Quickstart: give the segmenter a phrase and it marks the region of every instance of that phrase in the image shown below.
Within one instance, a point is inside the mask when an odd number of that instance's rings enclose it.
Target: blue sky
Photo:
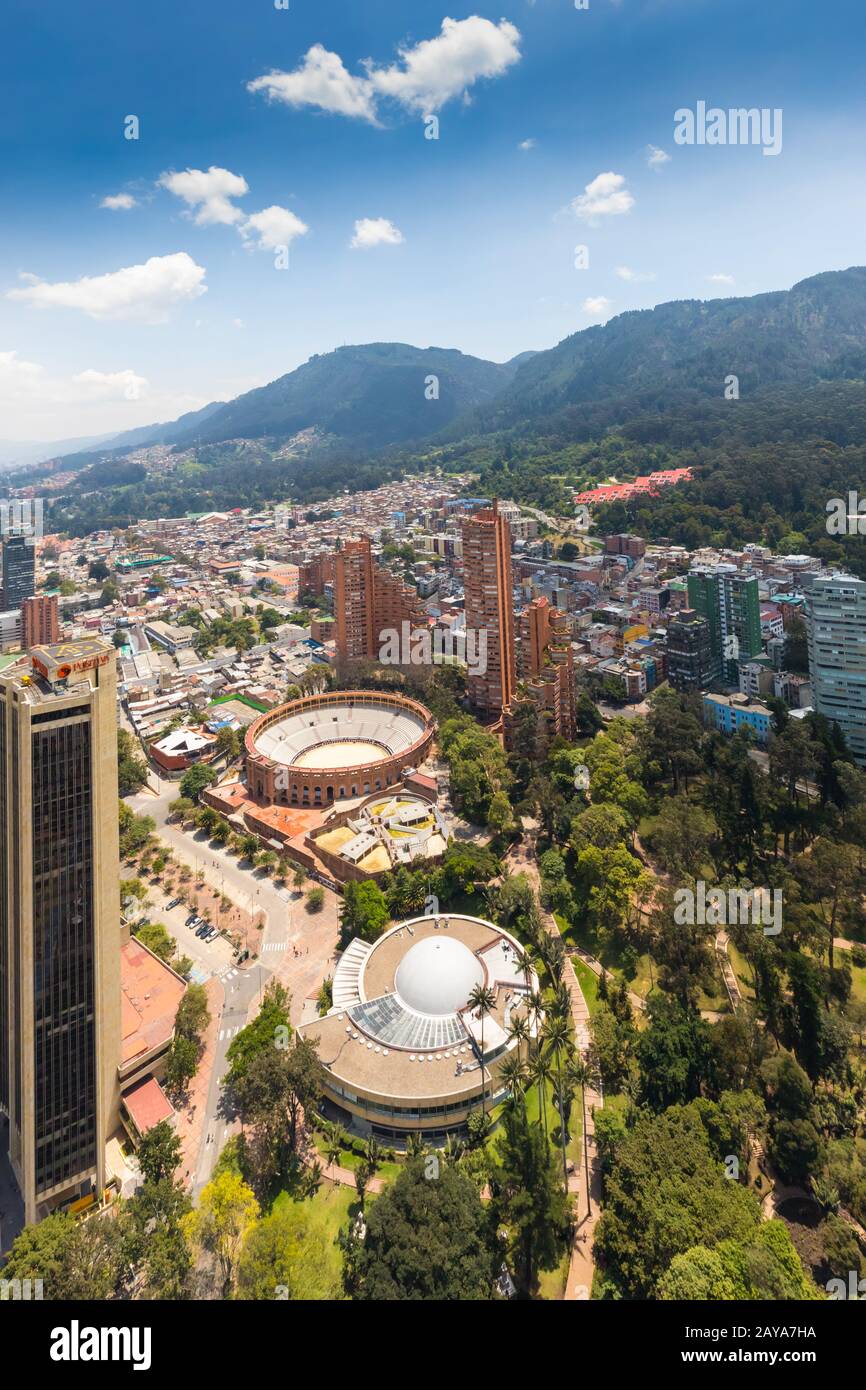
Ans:
[[[342,343],[389,340],[454,347],[498,360],[547,345],[614,314],[676,298],[707,298],[787,287],[807,275],[866,261],[862,56],[866,29],[862,0],[607,0],[577,11],[573,0],[503,0],[458,4],[445,0],[290,0],[286,11],[265,0],[149,0],[146,7],[85,0],[64,7],[6,0],[5,53],[0,59],[0,438],[45,439],[106,432],[165,418],[263,383]],[[782,109],[782,149],[768,158],[757,145],[677,145],[675,111],[706,106]],[[138,140],[124,139],[124,119],[133,114],[140,122]],[[439,140],[425,139],[425,115],[439,117]],[[589,267],[574,267],[578,245],[588,246]],[[276,266],[288,244],[288,270]]]

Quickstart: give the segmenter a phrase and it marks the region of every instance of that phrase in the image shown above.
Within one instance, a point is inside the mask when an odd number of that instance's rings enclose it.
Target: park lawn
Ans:
[[[752,970],[749,963],[733,943],[729,939],[728,952],[729,959],[740,988],[741,993],[744,999],[754,1000],[755,995]]]
[[[624,980],[631,991],[645,998],[652,990],[657,972],[655,963],[649,952],[636,957],[634,974],[627,974],[623,966],[621,948],[615,943],[600,944],[595,934],[583,922],[579,927],[569,924],[563,916],[557,912],[554,916],[564,941],[579,946],[602,963],[618,980]],[[572,956],[572,963],[577,967],[577,961]]]
[[[581,1163],[582,1127],[580,1096],[579,1090],[574,1093],[570,1112],[569,1125],[570,1136],[566,1148],[567,1157],[573,1161],[576,1167]],[[546,1108],[548,1131],[551,1146],[559,1154],[559,1113],[554,1102],[556,1091],[555,1083],[552,1079],[546,1086]],[[526,1092],[527,1118],[534,1123],[541,1123],[540,1087],[532,1086]]]
[[[554,1301],[560,1301],[564,1298],[571,1257],[571,1249],[564,1254],[560,1264],[554,1269],[540,1273],[538,1297],[543,1300]]]
[[[489,912],[482,892],[476,889],[473,893],[458,892],[443,910],[448,915],[478,917],[486,920]]]
[[[357,1195],[354,1189],[323,1180],[317,1192],[304,1202],[307,1214],[313,1227],[322,1232],[327,1246],[329,1271],[338,1287],[342,1276],[342,1257],[337,1241],[340,1230],[345,1229],[358,1209]],[[277,1210],[284,1204],[296,1200],[284,1189],[276,1196],[272,1209]],[[366,1201],[367,1206],[376,1199],[374,1194],[368,1194]]]
[[[579,924],[570,924],[561,913],[553,913],[561,935],[567,943],[572,943],[580,947],[599,961],[619,978],[626,978],[621,957],[621,948],[617,942],[600,942],[596,934],[588,925],[584,918]],[[632,980],[627,981],[632,988]]]
[[[851,967],[852,985],[852,998],[862,1001],[866,1001],[866,967],[858,967],[853,965],[850,951],[837,949],[836,954],[837,961],[848,963]]]
[[[604,1096],[603,1109],[624,1115],[628,1110],[631,1103],[628,1097],[623,1093],[610,1093],[606,1092]]]
[[[600,1007],[598,996],[599,977],[578,957],[572,955],[571,962],[591,1017]]]

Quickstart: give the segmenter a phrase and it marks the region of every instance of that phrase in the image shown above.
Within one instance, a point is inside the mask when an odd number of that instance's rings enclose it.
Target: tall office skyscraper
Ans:
[[[814,709],[828,719],[838,723],[856,760],[866,766],[866,583],[852,576],[835,574],[816,578],[806,592],[805,607],[810,673]]]
[[[738,678],[737,663],[759,654],[762,649],[758,581],[755,575],[744,573],[731,564],[691,570],[687,577],[689,606],[707,620],[713,663],[711,679],[737,685]]]
[[[471,702],[480,713],[497,718],[514,697],[516,682],[515,638],[510,526],[494,502],[492,508],[482,510],[462,523],[466,629],[486,633],[486,671],[468,676],[467,689]]]
[[[718,670],[712,651],[709,626],[707,620],[692,608],[681,610],[671,621],[667,630],[666,656],[667,662],[667,677],[671,686],[678,691],[698,690],[707,689]]]
[[[31,534],[10,534],[4,537],[2,548],[2,565],[3,605],[6,610],[20,609],[24,599],[33,595],[35,591],[35,537]]]
[[[116,683],[114,650],[99,638],[33,648],[31,672],[0,675],[0,1106],[9,1116],[10,1160],[24,1200],[26,1221],[33,1222],[68,1200],[103,1190],[106,1142],[117,1122],[117,1070],[120,1052],[120,965]]]

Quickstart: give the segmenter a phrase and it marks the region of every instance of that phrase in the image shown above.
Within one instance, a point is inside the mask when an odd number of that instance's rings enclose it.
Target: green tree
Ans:
[[[282,1196],[269,1214],[248,1228],[238,1263],[236,1298],[243,1300],[335,1300],[341,1297],[340,1273],[334,1269],[330,1243],[324,1230],[314,1221],[309,1205]]]
[[[494,991],[484,983],[477,983],[472,989],[467,1002],[467,1006],[471,1015],[476,1015],[480,1020],[480,1045],[482,1096],[482,1114],[486,1121],[486,1080],[487,1076],[485,1047],[484,1043],[485,1019],[495,1006],[496,998]]]
[[[519,1102],[504,1113],[504,1133],[499,1146],[500,1160],[495,1169],[495,1179],[499,1192],[496,1204],[497,1213],[508,1229],[512,1240],[515,1281],[522,1293],[528,1297],[536,1292],[540,1272],[557,1268],[568,1245],[571,1228],[570,1204],[567,1195],[558,1179],[557,1164],[540,1129],[528,1122],[525,1104]]]
[[[254,1194],[240,1176],[230,1171],[223,1171],[202,1189],[198,1205],[182,1219],[182,1230],[193,1250],[209,1255],[216,1261],[223,1296],[228,1295],[234,1284],[238,1263],[247,1233],[259,1216],[259,1206]]]
[[[356,1299],[373,1302],[403,1300],[470,1301],[491,1299],[499,1254],[491,1221],[475,1184],[452,1165],[439,1162],[435,1176],[427,1176],[424,1158],[410,1161],[367,1211],[367,1232],[363,1244],[352,1251],[354,1258],[347,1261],[350,1288]],[[343,1238],[344,1253],[351,1249],[351,1240]]]
[[[180,793],[182,797],[192,801],[197,801],[202,790],[217,781],[217,775],[212,768],[202,763],[197,763],[190,767],[184,774],[180,783]]]
[[[354,937],[359,936],[363,941],[374,942],[381,934],[390,919],[388,903],[382,890],[374,880],[350,881],[345,885],[340,914],[340,946],[344,949]]]
[[[164,925],[160,923],[145,922],[135,930],[135,937],[164,962],[169,963],[175,954],[177,942],[168,932]]]
[[[752,1192],[726,1178],[723,1166],[714,1159],[704,1127],[695,1108],[673,1106],[660,1115],[638,1111],[633,1128],[616,1142],[606,1175],[604,1211],[596,1229],[595,1250],[607,1274],[625,1299],[654,1298],[657,1286],[676,1255],[700,1245],[712,1248],[724,1239],[751,1240],[760,1223],[760,1207]]]
[[[139,791],[146,783],[148,770],[145,761],[136,755],[136,745],[128,731],[119,726],[117,735],[118,745],[118,780],[120,796],[129,796]]]

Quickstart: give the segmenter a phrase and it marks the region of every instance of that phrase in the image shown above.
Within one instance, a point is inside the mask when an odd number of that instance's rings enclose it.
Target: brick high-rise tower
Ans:
[[[23,645],[26,651],[35,645],[56,643],[59,638],[59,611],[57,595],[41,595],[25,598],[21,606],[22,620]]]
[[[369,538],[364,537],[358,540],[346,542],[335,556],[334,602],[336,625],[336,650],[339,661],[375,659],[379,656],[383,630],[393,630],[400,634],[404,621],[413,629],[428,626],[428,615],[416,591],[377,563],[372,556]]]
[[[486,671],[468,675],[467,689],[471,702],[480,713],[498,718],[513,697],[516,684],[515,647],[510,527],[494,502],[492,508],[481,510],[462,524],[466,628],[468,632],[486,632]]]

